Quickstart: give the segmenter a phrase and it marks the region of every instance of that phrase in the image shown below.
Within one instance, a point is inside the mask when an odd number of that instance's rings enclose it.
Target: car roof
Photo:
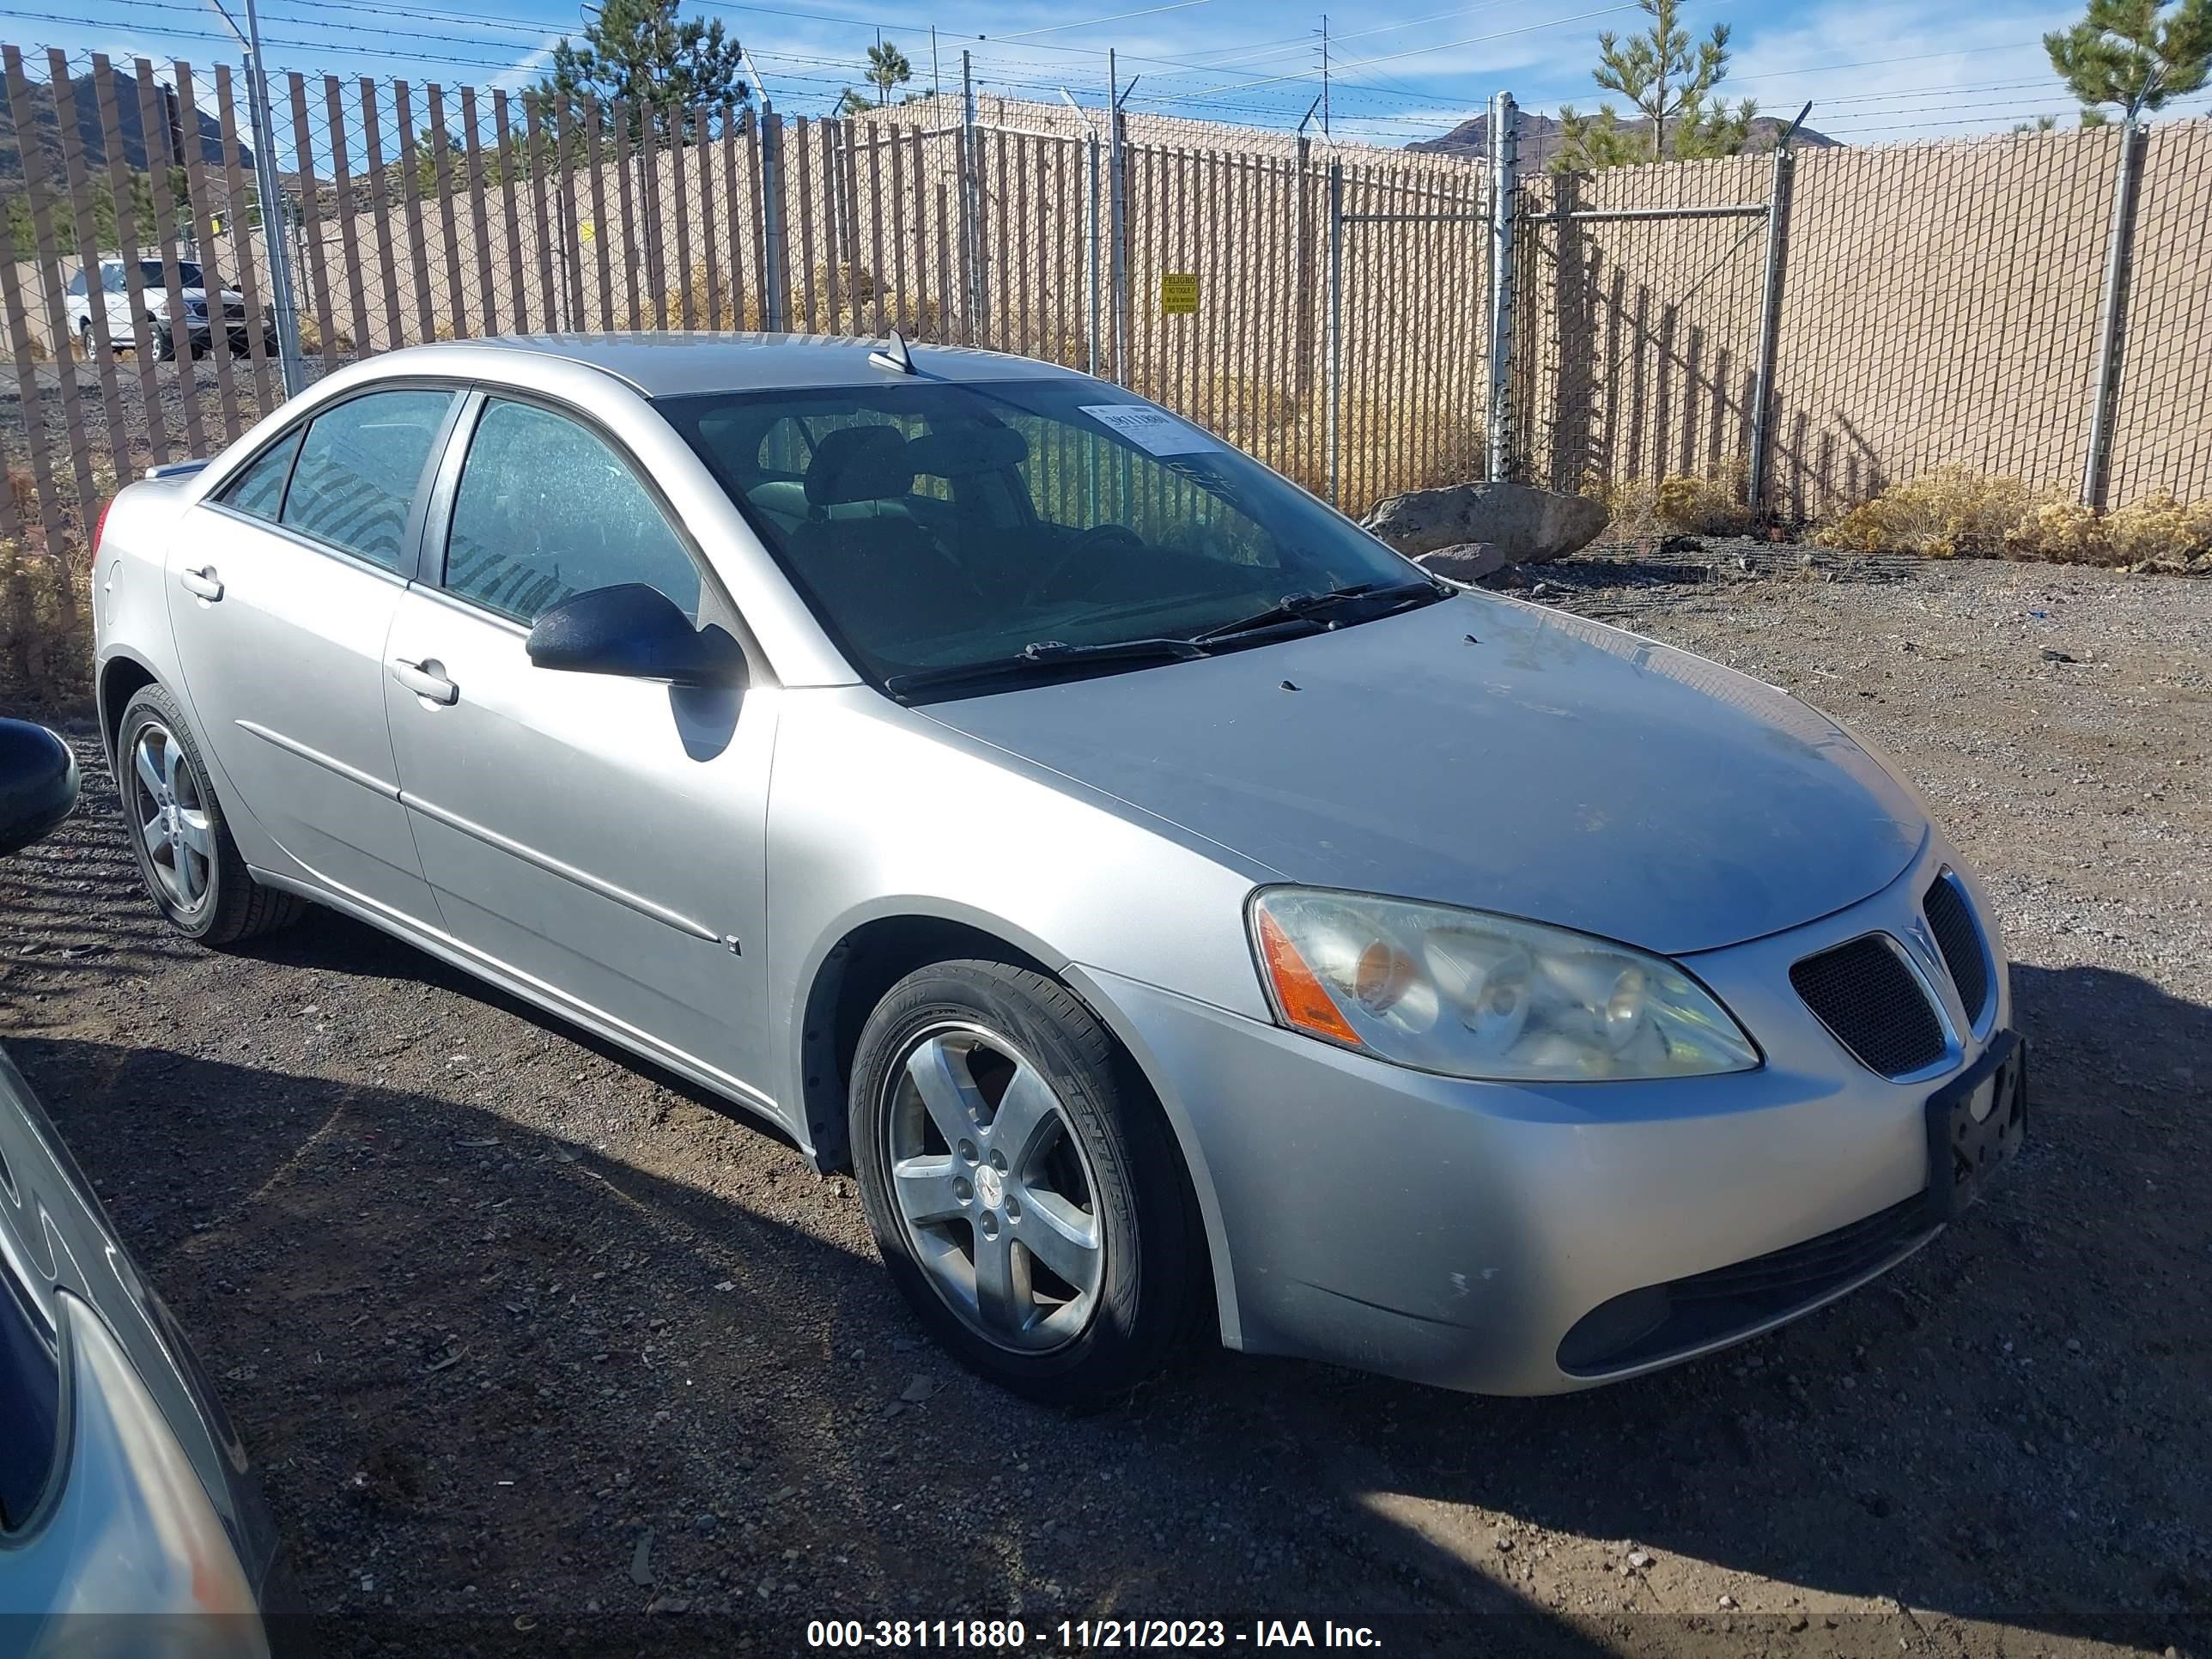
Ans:
[[[899,379],[897,371],[871,362],[871,355],[886,343],[880,339],[762,333],[637,333],[519,335],[417,347],[386,359],[394,371],[422,372],[441,353],[476,347],[530,354],[592,368],[623,380],[647,398],[761,389],[880,385]],[[915,344],[908,349],[917,373],[930,379],[970,381],[1084,377],[1071,370],[1021,357],[965,348]]]

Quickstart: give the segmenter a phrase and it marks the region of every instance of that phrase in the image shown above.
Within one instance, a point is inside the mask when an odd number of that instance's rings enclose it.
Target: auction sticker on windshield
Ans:
[[[1201,430],[1160,410],[1139,405],[1084,405],[1081,411],[1155,455],[1163,456],[1210,451],[1218,447],[1218,441]]]

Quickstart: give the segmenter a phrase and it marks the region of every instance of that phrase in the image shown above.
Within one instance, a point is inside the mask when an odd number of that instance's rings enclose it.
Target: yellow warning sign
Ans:
[[[1160,278],[1161,312],[1164,315],[1194,314],[1199,310],[1199,279],[1194,272],[1164,272]]]

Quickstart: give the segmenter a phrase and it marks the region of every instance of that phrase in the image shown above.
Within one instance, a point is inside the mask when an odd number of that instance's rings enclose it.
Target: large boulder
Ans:
[[[1584,496],[1559,493],[1509,480],[1410,491],[1382,500],[1362,521],[1364,527],[1409,556],[1475,542],[1500,550],[1505,561],[1519,562],[1554,560],[1588,544],[1605,528],[1608,516],[1602,503]]]

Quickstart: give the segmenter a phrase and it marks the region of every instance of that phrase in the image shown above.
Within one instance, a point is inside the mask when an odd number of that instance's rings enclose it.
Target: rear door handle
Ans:
[[[389,664],[393,679],[416,695],[436,703],[449,705],[458,702],[459,690],[456,684],[434,670],[429,663],[412,663],[401,659],[394,659]]]
[[[179,572],[179,579],[182,586],[202,599],[212,602],[220,600],[225,590],[214,567],[210,565],[198,569],[185,568]]]

